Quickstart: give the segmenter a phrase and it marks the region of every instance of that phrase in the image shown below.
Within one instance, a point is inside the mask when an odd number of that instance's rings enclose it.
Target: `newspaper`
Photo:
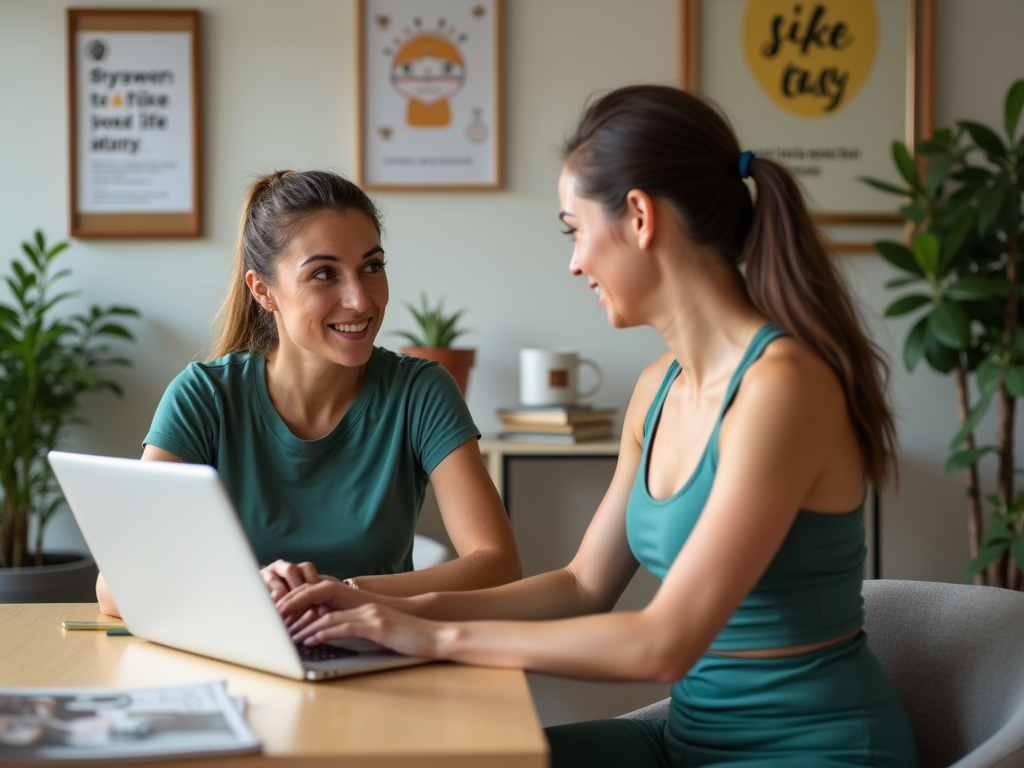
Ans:
[[[143,688],[0,688],[0,761],[72,761],[76,762],[154,759],[236,754],[259,751],[260,743],[243,718],[244,700],[226,695],[224,680],[186,685]]]

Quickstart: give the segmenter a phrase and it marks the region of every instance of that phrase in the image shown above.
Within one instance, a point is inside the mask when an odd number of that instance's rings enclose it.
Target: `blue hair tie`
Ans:
[[[742,180],[750,177],[749,168],[751,160],[755,157],[755,153],[751,151],[745,151],[740,155],[739,162],[739,175]]]

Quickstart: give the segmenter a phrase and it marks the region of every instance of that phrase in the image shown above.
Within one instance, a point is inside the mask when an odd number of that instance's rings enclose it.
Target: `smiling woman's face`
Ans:
[[[559,181],[560,217],[574,241],[573,253],[569,266],[571,274],[586,277],[589,287],[595,291],[599,302],[605,309],[610,325],[620,328],[631,327],[647,322],[643,312],[644,299],[651,289],[650,276],[644,273],[645,260],[636,257],[629,241],[627,221],[609,218],[598,201],[577,195],[576,182],[571,171],[563,169]]]
[[[277,319],[281,349],[288,345],[339,364],[351,367],[361,366],[369,360],[375,338],[380,328],[389,296],[388,283],[384,269],[385,259],[378,233],[372,221],[362,212],[349,210],[342,213],[323,212],[299,224],[284,255],[277,263],[277,273],[274,285],[265,287],[264,307],[268,299]],[[259,287],[254,287],[257,298],[261,299]]]

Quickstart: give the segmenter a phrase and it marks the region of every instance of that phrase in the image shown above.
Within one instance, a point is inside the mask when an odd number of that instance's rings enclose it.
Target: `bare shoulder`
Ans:
[[[737,406],[744,401],[755,402],[759,405],[785,409],[795,408],[806,414],[820,416],[829,411],[846,414],[846,396],[837,374],[828,363],[801,341],[788,336],[777,339],[768,346],[760,358],[752,364],[744,376],[741,391],[737,397]]]
[[[623,423],[623,434],[630,433],[635,435],[638,443],[642,443],[643,429],[643,424],[649,409],[669,369],[675,358],[671,352],[666,352],[648,366],[641,374],[634,389]]]

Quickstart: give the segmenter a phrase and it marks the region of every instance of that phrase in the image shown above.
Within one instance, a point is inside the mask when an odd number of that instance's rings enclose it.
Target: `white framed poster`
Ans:
[[[360,0],[358,17],[359,67],[358,175],[362,185],[369,190],[462,190],[499,189],[501,184],[501,0]]]
[[[71,188],[71,235],[77,237],[199,237],[198,82],[198,11],[170,10],[68,9]]]
[[[893,141],[903,141],[912,147],[916,139],[931,136],[934,53],[934,0],[681,0],[683,28],[682,87],[704,93],[720,106],[732,124],[744,149],[786,164],[801,182],[815,217],[842,240],[864,239],[858,227],[899,224],[892,197],[865,185],[860,176],[900,182],[890,153]],[[846,249],[871,247],[863,243],[846,243]]]

